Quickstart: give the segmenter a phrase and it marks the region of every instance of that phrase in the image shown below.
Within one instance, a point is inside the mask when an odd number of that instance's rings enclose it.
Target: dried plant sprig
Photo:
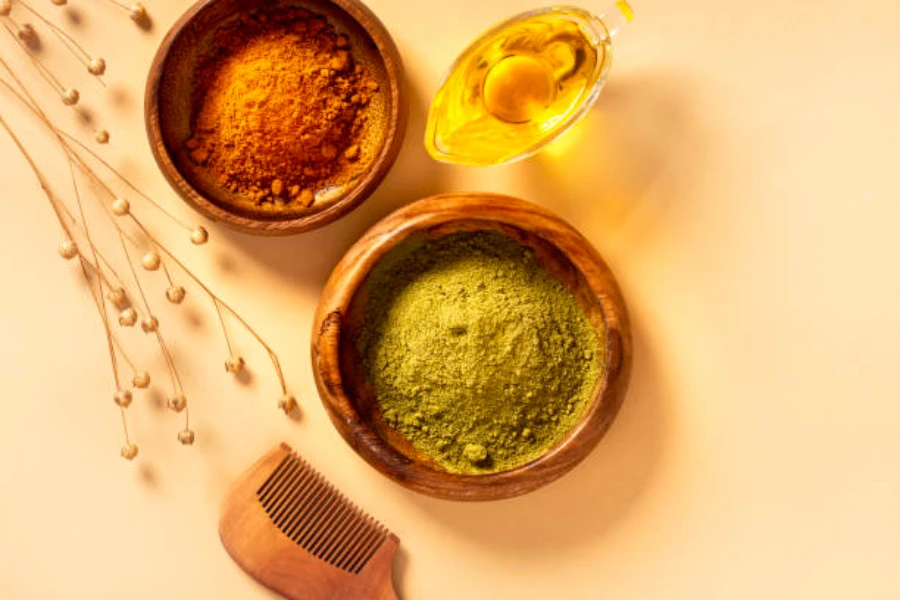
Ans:
[[[201,281],[166,249],[160,246],[173,261],[199,284],[210,297],[216,306],[217,314],[221,315],[220,307],[223,307],[239,320],[250,333],[256,337],[265,348],[273,362],[280,385],[284,394],[287,395],[286,387],[277,356],[258,334],[234,311],[217,296]],[[176,398],[183,398],[183,387],[178,376],[175,366],[164,340],[155,325],[153,329],[157,334],[159,342],[174,382],[173,384],[176,389]],[[117,225],[117,230],[123,250],[127,257],[129,266],[143,304],[149,313],[150,307],[136,272],[133,267],[133,262],[129,252],[126,240],[133,241],[126,237]],[[70,160],[70,167],[76,167],[87,170],[90,175],[97,177],[86,164],[77,157],[71,147],[66,146],[68,151],[67,155]],[[189,413],[184,405],[183,399],[180,403],[179,410],[184,410],[185,414],[185,429],[179,434],[179,438],[183,441],[189,438],[193,441],[193,435],[189,429]],[[43,189],[50,190],[38,168],[34,174],[38,175]],[[54,206],[62,205],[51,191],[48,196]],[[139,226],[146,236],[152,239],[150,232],[139,221],[135,221]],[[95,257],[96,271],[103,273],[103,269],[99,266],[101,262],[100,258]],[[121,387],[119,381],[118,369],[114,366],[116,378],[117,387]],[[227,340],[227,330],[220,316],[223,327],[223,331]],[[73,237],[70,229],[66,227],[68,238]],[[83,209],[79,208],[82,216],[82,222],[87,222],[84,217]],[[92,242],[88,242],[93,252],[97,251]],[[126,449],[132,446],[131,442],[126,439]],[[103,281],[109,282],[105,275],[101,279],[101,286]],[[62,221],[62,210],[58,210],[58,215]],[[285,408],[283,399],[279,403],[280,407]],[[108,330],[108,320],[104,319],[105,326]],[[115,353],[112,352],[111,357],[115,363]],[[115,275],[117,281],[121,282],[121,278]],[[60,139],[64,146],[66,145],[65,140]],[[130,453],[123,450],[123,456]],[[60,133],[54,127],[54,133]],[[9,128],[4,122],[5,128]],[[37,116],[42,116],[39,112]],[[20,149],[25,152],[24,148]],[[37,165],[33,165],[35,169]],[[127,434],[127,426],[125,429]],[[108,286],[113,289],[111,285]]]
[[[16,27],[16,31],[6,22],[1,23],[5,30],[27,55],[40,75],[54,88],[66,104],[71,106],[77,103],[79,96],[76,89],[74,94],[70,93],[69,98],[75,98],[70,102],[65,100],[65,92],[75,88],[66,88],[53,73],[50,69],[46,67],[40,59],[35,56],[28,48],[22,38],[27,37],[33,33],[33,27],[29,24],[19,25],[10,15],[5,18]],[[24,35],[23,32],[32,32]]]
[[[158,242],[152,234],[130,211],[128,215],[133,219],[134,223],[153,244],[155,248],[162,252],[198,285],[209,297],[216,309],[223,331],[229,354],[233,354],[233,350],[221,312],[221,308],[225,310],[237,320],[265,348],[268,353],[283,393],[287,395],[287,389],[280,363],[275,353],[258,333],[231,307],[215,294],[179,260],[166,248]],[[67,134],[60,131],[60,135],[67,139],[72,141],[98,161],[124,183],[150,201],[178,224],[192,232],[192,239],[196,244],[199,240],[195,234],[202,234],[202,243],[206,241],[205,229],[189,226],[178,220],[141,192],[93,151]],[[93,178],[97,178],[98,182],[111,197],[115,197],[115,193],[106,183],[99,180],[94,172],[90,171],[89,175]],[[154,257],[151,263],[154,271],[160,265],[166,265],[157,256],[150,254]],[[163,267],[170,285],[174,285],[167,267]]]
[[[259,334],[232,308],[217,296],[213,292],[167,249],[158,243],[153,236],[140,221],[135,219],[135,223],[141,230],[153,243],[161,251],[198,285],[208,295],[215,305],[223,330],[228,350],[232,354],[232,348],[227,333],[227,329],[221,316],[220,308],[225,310],[240,322],[243,327],[267,350],[274,367],[276,375],[284,393],[288,393],[279,360],[276,355]],[[197,227],[192,228],[172,215],[149,197],[144,194],[94,151],[64,131],[59,131],[59,134],[76,145],[95,159],[123,183],[155,206],[174,222],[183,228],[192,232],[192,241],[198,242],[193,234],[202,233],[202,239],[204,244],[206,239],[205,230]],[[115,196],[115,192],[103,182],[98,180],[99,185],[103,187],[111,197]],[[171,279],[166,269],[167,276],[171,285]],[[89,176],[96,177],[95,173],[91,172]]]
[[[38,181],[40,187],[50,203],[66,236],[66,241],[71,243],[62,246],[60,254],[65,258],[79,257],[82,271],[86,279],[91,283],[91,278],[87,265],[78,248],[72,240],[72,229],[63,217],[63,213],[59,207],[61,203],[33,158],[5,119],[0,114],[0,125],[14,143]],[[116,397],[121,413],[125,442],[121,452],[122,456],[130,460],[137,455],[137,447],[130,441],[124,409],[128,406],[123,406],[118,396],[122,389],[117,360],[116,345],[110,328],[104,302],[97,302],[107,340],[115,386],[117,390]],[[89,245],[96,256],[96,250],[88,234]],[[102,277],[97,279],[102,290]],[[96,265],[100,260],[94,260]],[[75,254],[70,256],[73,250]]]
[[[96,78],[99,83],[105,87],[105,84],[101,76],[105,73],[106,63],[104,59],[99,57],[93,57],[71,36],[61,28],[50,21],[33,8],[24,0],[17,0],[17,4],[21,6],[47,26],[51,33],[57,37],[68,51]]]
[[[129,5],[120,2],[116,0],[107,0],[111,3],[128,12],[130,18],[136,22],[140,22],[146,20],[148,16],[147,10],[140,2]]]
[[[0,10],[0,18],[10,22],[16,27],[17,31],[13,31],[8,22],[0,21],[3,28],[27,56],[37,72],[45,82],[49,84],[59,96],[63,104],[72,108],[78,117],[87,125],[91,124],[86,115],[75,107],[82,96],[77,88],[64,86],[48,67],[36,56],[30,50],[24,40],[37,35],[33,27],[29,24],[19,25],[8,13],[4,15]],[[103,128],[95,131],[95,141],[101,144],[108,143],[110,136],[109,132]],[[102,70],[105,71],[105,61],[100,58],[95,67],[102,63]],[[12,71],[5,65],[7,71]],[[88,69],[92,68],[89,63]]]
[[[58,251],[66,259],[78,258],[82,273],[87,281],[105,332],[116,391],[113,397],[120,411],[125,442],[120,455],[130,461],[138,455],[138,448],[129,435],[126,412],[132,401],[132,393],[123,382],[120,359],[131,369],[131,385],[138,390],[150,386],[150,373],[139,369],[125,351],[112,326],[107,301],[118,311],[119,326],[133,326],[139,321],[144,332],[153,335],[165,362],[174,393],[167,404],[175,413],[183,413],[184,425],[176,438],[184,445],[194,444],[195,434],[190,428],[189,411],[183,383],[141,280],[141,269],[135,268],[136,252],[149,243],[151,250],[140,259],[142,268],[151,271],[162,269],[168,284],[165,295],[170,303],[178,305],[184,300],[187,291],[173,279],[168,263],[174,265],[206,294],[214,306],[222,330],[228,357],[225,362],[227,372],[238,373],[245,367],[244,359],[235,353],[223,313],[227,313],[260,343],[269,356],[282,393],[277,405],[288,414],[297,408],[296,399],[288,391],[279,359],[274,351],[243,317],[217,295],[154,236],[134,212],[129,199],[116,194],[113,188],[86,159],[93,160],[116,180],[163,214],[172,222],[189,232],[192,244],[201,245],[208,241],[208,232],[201,226],[191,226],[176,217],[134,185],[99,155],[73,136],[55,125],[10,66],[1,57],[0,86],[14,96],[48,131],[65,156],[70,173],[71,189],[77,210],[73,212],[50,184],[45,174],[5,118],[0,113],[0,128],[8,134],[28,164],[62,228],[65,237]],[[95,244],[82,200],[83,192],[78,183],[79,175],[90,182],[93,188],[111,199],[108,203],[95,193],[89,195],[98,203],[114,230],[130,275],[128,283],[119,275]],[[18,0],[23,7],[40,20],[98,78],[105,70],[105,61],[92,57],[69,35],[46,19],[24,1]],[[40,75],[54,87],[67,105],[73,105],[80,99],[77,90],[63,87],[57,78],[29,50],[25,43],[6,22],[1,22],[4,28],[27,54]],[[11,0],[0,0],[0,15],[20,31],[35,32],[29,24],[20,26],[10,17]],[[140,3],[127,7],[114,0],[110,1],[128,10],[133,20],[147,19],[146,11]],[[109,133],[101,129],[94,134],[97,142],[104,143],[109,141]],[[134,238],[123,226],[123,222],[133,225],[142,239]],[[138,299],[142,316],[131,302]],[[76,242],[76,238],[85,241],[84,249]],[[54,0],[54,4],[64,5],[66,0]],[[133,286],[135,295],[128,291]]]
[[[149,196],[144,193],[126,178],[119,173],[105,160],[96,152],[76,138],[62,130],[57,130],[57,133],[79,148],[95,160],[127,187],[162,213],[170,220],[182,228],[192,232],[197,228],[188,224],[171,213]]]
[[[65,86],[43,62],[29,50],[28,41],[36,38],[37,32],[30,23],[19,24],[11,15],[13,5],[12,0],[0,0],[0,18],[4,18],[15,27],[15,31],[4,21],[3,27],[29,58],[38,73],[59,95],[63,103],[73,108],[80,119],[90,126],[90,122],[85,114],[74,108],[79,102],[81,95],[77,88]],[[51,33],[61,41],[66,49],[75,56],[105,88],[105,83],[101,77],[106,72],[106,61],[101,57],[93,57],[71,36],[58,26],[47,19],[23,0],[17,0],[17,3],[47,26]],[[95,131],[94,138],[97,143],[104,144],[109,143],[110,135],[107,130],[102,128]],[[67,4],[66,0],[53,0],[54,4],[61,6]]]

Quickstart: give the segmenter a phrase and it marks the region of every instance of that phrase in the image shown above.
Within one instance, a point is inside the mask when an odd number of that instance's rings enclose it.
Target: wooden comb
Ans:
[[[281,444],[263,457],[236,482],[224,502],[219,528],[220,538],[231,557],[249,574],[265,586],[293,600],[397,600],[392,581],[392,564],[400,540],[348,500],[286,444]]]

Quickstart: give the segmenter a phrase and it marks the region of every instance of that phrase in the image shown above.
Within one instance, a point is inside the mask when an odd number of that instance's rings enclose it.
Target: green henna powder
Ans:
[[[533,251],[502,233],[485,231],[452,234],[411,248],[400,246],[380,261],[371,274],[366,316],[357,345],[385,421],[404,435],[414,447],[431,457],[450,472],[476,474],[508,470],[537,459],[570,431],[587,408],[604,359],[597,335],[573,295],[534,261]]]

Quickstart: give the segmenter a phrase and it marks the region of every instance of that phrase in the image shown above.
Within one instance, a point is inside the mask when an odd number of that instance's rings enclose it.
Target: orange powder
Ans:
[[[212,54],[198,66],[193,135],[186,143],[191,161],[209,170],[217,181],[256,208],[274,212],[313,206],[316,191],[335,185],[341,185],[359,173],[365,161],[362,140],[369,102],[379,86],[361,65],[355,65],[347,37],[338,34],[326,20],[303,9],[286,9],[246,14],[215,32]]]

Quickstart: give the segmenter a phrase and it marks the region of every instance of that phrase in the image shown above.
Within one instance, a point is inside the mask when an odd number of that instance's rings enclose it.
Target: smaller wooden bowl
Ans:
[[[359,0],[200,0],[179,19],[165,37],[152,63],[145,92],[145,119],[152,152],[166,179],[186,201],[207,217],[241,231],[262,235],[288,235],[320,227],[345,215],[365,200],[381,182],[395,161],[405,134],[407,107],[402,62],[397,48],[387,30],[374,14]],[[321,209],[298,209],[294,212],[275,215],[236,207],[238,197],[231,191],[217,184],[207,171],[191,162],[184,144],[192,135],[193,120],[194,76],[199,60],[209,52],[214,35],[218,28],[238,15],[254,9],[271,10],[280,8],[303,8],[325,17],[337,31],[348,36],[354,60],[371,70],[380,87],[369,108],[369,122],[363,144],[372,156],[363,175],[331,197]]]
[[[400,484],[427,495],[454,500],[495,500],[523,494],[549,483],[573,468],[594,448],[610,426],[622,402],[627,385],[631,361],[631,336],[625,305],[613,275],[591,244],[569,225],[545,209],[522,200],[491,194],[446,194],[421,200],[392,213],[369,230],[347,253],[333,271],[322,294],[315,317],[312,339],[312,359],[315,382],[329,416],[344,439],[371,465]],[[607,359],[590,403],[579,423],[554,447],[532,462],[511,470],[481,475],[450,474],[429,457],[419,454],[403,436],[384,422],[361,364],[355,343],[365,317],[368,275],[374,267],[390,250],[413,239],[433,239],[461,231],[496,230],[533,249],[537,262],[571,291],[600,335]]]

